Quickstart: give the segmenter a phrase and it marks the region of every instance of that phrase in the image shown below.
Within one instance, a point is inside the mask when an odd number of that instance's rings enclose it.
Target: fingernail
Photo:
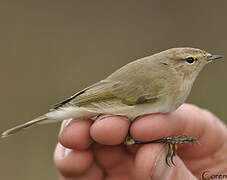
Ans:
[[[72,153],[72,149],[66,148],[65,147],[64,154],[64,158],[66,158],[70,153],[71,151]]]
[[[64,149],[65,149],[59,142],[56,147],[54,155],[58,158],[63,158],[64,156]]]
[[[102,120],[106,118],[114,116],[115,115],[108,115],[104,114],[104,115],[99,116],[94,120],[98,121]]]
[[[97,116],[95,120],[98,121],[103,120],[107,118],[116,117],[122,117],[124,116],[117,115],[113,115],[103,114],[105,115]],[[126,117],[125,116],[125,118],[126,118]]]
[[[158,179],[166,179],[166,178],[170,173],[172,168],[168,166],[167,165],[165,161],[165,157],[167,152],[166,153],[166,148],[165,149],[164,147],[157,158],[156,163],[155,161],[155,166],[152,171],[151,178],[156,180],[156,179],[160,180]]]
[[[67,119],[65,123],[62,123],[59,133],[59,135],[60,137],[62,133],[65,128],[71,123],[73,119],[69,119],[68,121]]]

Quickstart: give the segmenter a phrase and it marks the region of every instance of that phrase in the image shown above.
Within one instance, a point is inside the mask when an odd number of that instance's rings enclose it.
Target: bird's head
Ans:
[[[195,48],[190,48],[187,47],[183,48],[174,48],[161,52],[163,57],[163,62],[160,58],[161,63],[165,64],[165,65],[175,69],[177,73],[181,74],[181,75],[189,77],[194,78],[198,75],[201,70],[207,63],[212,62],[212,61],[223,57],[222,55],[213,55],[210,53],[206,52],[206,51]]]

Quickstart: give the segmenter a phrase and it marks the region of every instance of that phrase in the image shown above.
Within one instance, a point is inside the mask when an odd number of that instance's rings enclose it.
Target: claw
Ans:
[[[174,144],[174,156],[178,155],[177,154],[178,146],[177,144]]]
[[[175,167],[174,159],[174,155],[175,156],[177,155],[178,145],[179,144],[190,144],[194,142],[195,142],[199,143],[197,139],[198,138],[190,137],[187,136],[183,134],[181,135],[180,135],[163,139],[162,143],[167,143],[168,145],[168,151],[165,161],[166,159],[166,163],[169,167],[170,165],[168,161],[169,157],[171,162]]]
[[[174,155],[172,153],[171,158],[171,163],[175,166],[176,166],[173,160]]]
[[[137,141],[132,138],[131,137],[129,133],[124,143],[127,145],[140,144],[157,143],[164,143],[168,144],[168,151],[166,156],[165,159],[166,164],[170,167],[171,167],[169,162],[175,166],[174,160],[174,156],[178,155],[177,154],[178,146],[178,144],[190,144],[194,142],[195,142],[199,143],[198,139],[193,137],[189,137],[185,135],[184,134],[172,137],[169,137],[161,139],[155,139],[157,140],[143,142]]]
[[[170,157],[170,162],[175,166],[176,166],[174,162],[174,156],[176,156],[177,152],[177,144],[173,144],[169,143],[168,146],[168,152],[165,159],[166,163],[169,167],[171,167],[168,160]]]
[[[176,156],[177,152],[177,144],[171,144],[172,148],[172,150],[171,161],[174,166],[176,166],[173,160],[174,156]],[[173,147],[173,145],[174,145],[174,146]]]
[[[171,155],[171,148],[169,143],[168,145],[168,152],[165,159],[166,163],[169,167],[171,167],[169,163],[168,164],[168,159]]]

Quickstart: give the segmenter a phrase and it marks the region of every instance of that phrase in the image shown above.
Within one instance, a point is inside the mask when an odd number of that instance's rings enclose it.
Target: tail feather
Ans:
[[[42,124],[53,123],[66,119],[76,118],[81,117],[90,117],[98,114],[97,112],[93,112],[86,109],[75,106],[68,106],[70,107],[65,107],[54,110],[47,113],[33,120],[17,126],[10,129],[2,133],[1,137],[3,138],[14,134],[18,132],[35,124]]]
[[[20,131],[33,125],[41,122],[47,120],[47,117],[45,116],[41,116],[35,119],[25,123],[12,128],[2,133],[1,137],[4,138],[8,136],[12,135]]]

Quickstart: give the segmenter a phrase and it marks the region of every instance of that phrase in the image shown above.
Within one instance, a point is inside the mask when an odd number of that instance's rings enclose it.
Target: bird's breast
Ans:
[[[175,101],[176,107],[178,107],[185,102],[185,101],[189,95],[192,87],[193,82],[191,81],[184,80],[186,81],[182,81],[182,83],[181,83],[178,91],[176,92],[175,97]]]

